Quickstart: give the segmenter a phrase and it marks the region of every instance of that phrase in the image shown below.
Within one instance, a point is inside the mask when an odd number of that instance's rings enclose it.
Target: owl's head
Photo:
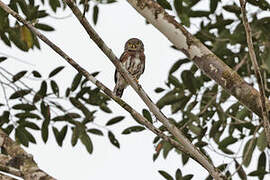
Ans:
[[[138,52],[143,52],[144,50],[144,46],[141,40],[140,40],[136,38],[132,38],[128,40],[125,44],[125,51]]]

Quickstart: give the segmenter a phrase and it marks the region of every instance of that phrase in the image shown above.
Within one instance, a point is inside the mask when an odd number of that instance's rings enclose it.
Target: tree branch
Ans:
[[[128,3],[138,11],[141,15],[145,17],[147,21],[157,28],[160,32],[164,34],[173,45],[183,52],[187,57],[191,60],[209,77],[214,80],[220,85],[229,93],[234,96],[244,105],[253,112],[262,117],[260,94],[257,90],[244,81],[241,77],[214,54],[203,44],[196,38],[191,34],[180,24],[171,16],[156,2],[152,0],[127,0]],[[270,101],[266,99],[266,109],[270,111]]]
[[[8,172],[15,175],[20,176],[26,180],[38,180],[45,179],[50,180],[54,180],[56,179],[50,176],[39,168],[36,163],[33,159],[32,155],[24,151],[19,145],[6,135],[2,129],[0,129],[0,146],[4,151],[11,159],[7,162],[6,167],[6,172]],[[3,172],[3,165],[1,165],[1,169]],[[0,0],[0,5],[1,7],[2,3]]]
[[[170,122],[152,101],[142,88],[133,78],[127,71],[120,62],[109,47],[105,43],[99,36],[91,26],[87,20],[83,15],[79,9],[73,2],[73,0],[65,0],[68,6],[70,7],[74,14],[83,26],[87,32],[90,37],[104,53],[115,66],[120,73],[131,86],[137,93],[156,117],[168,130],[182,145],[186,153],[188,153],[198,162],[205,168],[206,168],[213,178],[217,179],[221,179],[222,176],[218,169],[214,167],[212,163],[208,160],[206,156],[195,147],[183,134],[175,125]]]
[[[143,124],[150,130],[163,139],[168,142],[176,148],[182,152],[184,151],[182,145],[180,144],[175,140],[174,139],[167,136],[160,130],[154,126],[149,121],[136,111],[129,105],[121,99],[113,94],[114,93],[94,77],[81,67],[70,57],[57,46],[53,43],[45,36],[42,34],[37,30],[28,22],[7,6],[0,0],[0,7],[13,16],[19,21],[23,23],[25,25],[35,34],[43,41],[48,45],[57,53],[62,57],[70,64],[79,72],[84,75],[87,79],[93,83],[106,94],[109,96],[122,107],[131,114],[132,117],[136,120]],[[189,152],[183,152],[185,153],[190,154]],[[1,130],[0,132],[2,132],[4,136],[4,134]]]
[[[250,58],[251,59],[255,74],[256,78],[257,79],[260,93],[261,109],[263,120],[263,125],[265,129],[266,137],[269,148],[270,146],[270,127],[268,111],[266,107],[266,100],[264,87],[263,80],[259,67],[254,49],[252,38],[252,35],[250,26],[247,19],[245,7],[246,7],[246,1],[244,0],[239,0],[240,2],[242,14],[242,20],[245,28],[247,41]]]
[[[0,173],[0,179],[3,180],[18,180],[18,179],[11,177],[5,174]]]

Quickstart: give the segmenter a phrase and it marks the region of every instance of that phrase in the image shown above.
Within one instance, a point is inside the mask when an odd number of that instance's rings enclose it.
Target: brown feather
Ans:
[[[125,45],[125,50],[119,59],[120,61],[131,75],[138,80],[141,74],[143,74],[145,67],[145,61],[144,48],[143,44],[139,39],[133,38],[129,40],[128,40]],[[114,94],[120,97],[121,97],[125,88],[126,88],[128,84],[126,83],[124,79],[117,70],[116,71],[115,69],[114,80],[116,84],[114,90]],[[135,59],[139,58],[140,59],[140,63],[138,64],[137,60]],[[125,62],[128,61],[128,64]]]

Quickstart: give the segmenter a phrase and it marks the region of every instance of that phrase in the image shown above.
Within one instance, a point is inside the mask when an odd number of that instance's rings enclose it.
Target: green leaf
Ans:
[[[51,88],[54,94],[58,97],[59,97],[59,88],[57,84],[54,80],[51,80],[50,82]]]
[[[82,135],[80,137],[81,142],[84,144],[87,150],[90,154],[93,152],[93,145],[91,140],[87,133],[82,133]]]
[[[19,90],[13,93],[9,98],[10,99],[22,98],[23,97],[31,92],[31,90],[26,89],[24,90]]]
[[[16,115],[14,116],[20,119],[25,119],[29,118],[34,119],[41,119],[39,115],[33,113],[27,112],[24,112],[20,113],[14,114]]]
[[[108,113],[112,113],[111,109],[104,103],[103,102],[100,106],[100,109],[105,112]]]
[[[47,95],[47,83],[44,79],[44,81],[42,81],[40,89],[35,95],[33,99],[33,103],[35,103],[39,101]]]
[[[151,114],[147,109],[143,109],[142,113],[145,118],[152,124],[153,122]]]
[[[98,71],[94,72],[90,74],[95,77],[101,72]]]
[[[31,111],[36,110],[36,107],[34,105],[30,104],[17,104],[12,107],[14,109],[20,110]]]
[[[157,0],[158,3],[165,9],[172,10],[172,8],[170,4],[167,0]]]
[[[57,142],[60,147],[62,147],[63,141],[67,133],[68,127],[66,124],[61,130],[62,131],[58,131],[58,129],[54,127],[51,128],[53,128],[53,132],[55,136]]]
[[[23,123],[24,127],[26,127],[30,128],[34,130],[40,130],[39,126],[32,122],[26,121]]]
[[[225,148],[230,145],[235,143],[235,141],[236,143],[238,139],[231,136],[229,136],[225,138],[221,141],[220,140],[219,147],[220,148]]]
[[[181,87],[181,84],[178,79],[174,76],[170,74],[168,80],[169,84],[172,84],[176,87]]]
[[[255,148],[256,143],[256,139],[253,139],[253,138],[249,140],[245,145],[243,152],[243,162],[241,162],[245,165],[244,166],[248,167],[250,163],[253,153],[253,152]]]
[[[188,129],[191,129],[189,130],[198,136],[200,136],[200,135],[202,131],[203,130],[199,127],[192,124],[189,124],[188,127]]]
[[[183,180],[191,180],[192,179],[194,175],[190,174],[189,175],[185,175],[183,178]]]
[[[50,73],[48,77],[50,78],[54,76],[59,73],[59,72],[63,70],[64,66],[60,66],[56,68],[52,71]]]
[[[0,37],[7,46],[11,47],[11,43],[9,38],[8,38],[6,34],[2,33],[2,35],[0,32]],[[3,59],[0,58],[0,63],[1,63]]]
[[[18,126],[15,130],[15,137],[17,141],[18,141],[25,146],[28,147],[29,143],[29,140],[26,134],[25,135],[25,131],[23,131],[24,128],[19,126],[19,128]]]
[[[171,68],[169,72],[169,74],[171,74],[178,70],[181,66],[183,64],[190,62],[190,60],[186,58],[187,59],[181,59],[175,62]]]
[[[156,88],[155,91],[156,93],[160,93],[164,91],[164,89],[162,88]]]
[[[24,25],[23,25],[20,30],[21,41],[22,40],[26,44],[28,49],[33,47],[34,43],[33,42],[33,36],[30,30]]]
[[[40,105],[41,113],[45,119],[50,119],[50,106],[45,104],[45,103],[43,100]]]
[[[181,16],[181,14],[183,10],[182,0],[174,0],[174,6],[176,11],[179,17],[180,14]]]
[[[145,130],[145,127],[141,126],[134,126],[127,128],[121,133],[124,134],[129,134],[133,132],[139,132]]]
[[[178,168],[175,175],[175,180],[182,180],[183,176],[182,178],[182,173],[180,169]]]
[[[184,92],[175,93],[174,91],[171,91],[169,92],[160,99],[158,100],[156,104],[158,107],[158,108],[162,109],[164,106],[175,103],[181,101],[182,97],[183,98],[187,96],[184,96]]]
[[[50,119],[45,119],[42,124],[41,130],[41,134],[43,142],[46,143],[48,139],[49,133],[48,127],[50,122]]]
[[[169,174],[166,172],[162,170],[157,171],[167,180],[173,180],[173,177]]]
[[[33,72],[32,70],[32,75],[33,73],[34,77],[38,78],[42,77],[40,73],[39,72],[34,70]]]
[[[197,84],[198,84],[192,72],[187,70],[185,70],[181,73],[181,77],[185,86],[191,93],[195,94],[197,89]]]
[[[265,152],[262,152],[259,157],[257,166],[257,170],[264,170],[265,172],[266,166],[266,156]]]
[[[184,154],[182,154],[182,162],[184,166],[187,162],[188,162],[189,158],[190,157]]]
[[[10,119],[9,120],[10,116],[10,112],[8,111],[4,111],[2,115],[0,117],[0,126],[1,128],[3,124],[8,123],[9,123]]]
[[[28,139],[30,143],[31,142],[35,144],[36,144],[36,141],[33,135],[28,131],[24,128],[21,129]]]
[[[77,73],[73,80],[71,87],[71,91],[75,91],[77,88],[80,82],[81,82],[82,76],[80,73]]]
[[[77,143],[78,139],[80,135],[80,133],[79,126],[75,126],[75,128],[73,130],[71,141],[72,146],[74,147]]]
[[[183,13],[179,15],[180,19],[182,24],[188,27],[190,27],[190,21],[189,16],[185,13]]]
[[[96,135],[103,136],[103,132],[102,131],[98,129],[92,128],[93,129],[88,129],[87,132],[91,133]]]
[[[171,109],[172,114],[174,114],[178,112],[179,110],[183,110],[188,103],[191,97],[192,96],[187,96],[181,95],[181,99],[179,101],[172,104]]]
[[[247,180],[247,176],[242,166],[243,165],[240,165],[234,158],[235,165],[235,169],[239,170],[237,172],[237,173],[241,179],[242,180]]]
[[[120,148],[120,146],[119,141],[115,138],[114,134],[110,131],[108,131],[108,137],[110,141],[115,147]]]
[[[163,149],[163,155],[164,159],[166,159],[169,153],[173,148],[173,146],[169,143],[165,141],[164,141],[162,145]]]
[[[7,135],[11,135],[9,134],[13,131],[14,127],[11,123],[10,125],[9,125],[5,128],[3,128],[3,130]]]
[[[210,13],[209,11],[199,11],[201,10],[194,11],[190,10],[189,13],[189,17],[194,17],[192,18],[197,17],[201,18],[204,17],[208,17]]]
[[[57,8],[61,6],[59,0],[49,0],[49,3],[53,11],[56,12]]]
[[[36,28],[44,31],[54,31],[54,28],[46,24],[38,23],[36,23],[35,26]]]
[[[217,7],[219,0],[210,0],[210,12],[213,13],[214,13]]]
[[[239,6],[235,5],[227,5],[223,6],[223,9],[229,12],[234,13],[237,15],[241,14],[241,8]]]
[[[13,81],[13,83],[17,81],[23,77],[27,72],[28,71],[22,71],[18,73],[12,77]]]
[[[0,57],[0,63],[6,60],[8,58],[6,57]]]
[[[267,142],[265,134],[265,133],[264,129],[260,134],[258,138],[257,143],[258,148],[260,151],[264,151],[264,150],[267,146]]]
[[[265,175],[268,174],[270,174],[263,170],[256,170],[251,172],[247,175],[250,176],[258,176],[258,178],[259,180],[263,180]]]
[[[78,99],[72,97],[70,98],[69,99],[72,105],[82,111],[82,112],[89,121],[92,121],[93,119],[93,113],[89,111],[87,107],[84,107],[86,106],[82,104]]]
[[[99,9],[97,5],[96,4],[93,8],[93,20],[95,26],[97,23],[99,11]]]
[[[106,123],[106,126],[109,126],[117,123],[121,121],[126,117],[122,116],[119,116],[114,118],[113,118]]]

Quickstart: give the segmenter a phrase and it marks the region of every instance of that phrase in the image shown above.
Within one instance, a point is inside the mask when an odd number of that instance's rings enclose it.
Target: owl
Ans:
[[[130,38],[125,44],[124,51],[120,58],[120,62],[124,65],[124,67],[133,77],[137,82],[139,78],[144,71],[145,67],[145,63],[144,46],[141,40],[140,40],[136,38]],[[115,82],[114,93],[116,96],[121,97],[125,88],[126,88],[128,84],[117,70],[116,69],[114,78]]]

